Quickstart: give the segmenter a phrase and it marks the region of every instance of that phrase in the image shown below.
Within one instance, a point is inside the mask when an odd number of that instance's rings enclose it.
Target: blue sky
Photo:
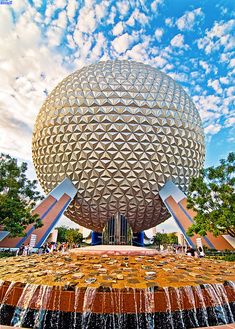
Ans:
[[[30,177],[34,175],[31,157],[31,139],[34,122],[39,109],[46,97],[53,87],[67,75],[82,66],[102,60],[118,58],[145,62],[165,72],[181,84],[193,99],[202,117],[206,138],[206,166],[215,164],[230,151],[235,150],[234,78],[235,66],[235,0],[216,1],[212,0],[202,1],[196,0],[110,1],[93,1],[59,0],[53,1],[37,0],[33,1],[13,0],[11,5],[0,4],[0,109],[1,113],[0,130],[0,151],[7,153],[29,162]]]

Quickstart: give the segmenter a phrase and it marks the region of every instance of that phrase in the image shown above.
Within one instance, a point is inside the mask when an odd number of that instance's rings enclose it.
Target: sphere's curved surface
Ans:
[[[103,62],[85,67],[68,76],[51,92],[38,114],[33,135],[33,159],[39,181],[46,193],[66,177],[70,178],[79,191],[66,213],[69,218],[90,229],[101,231],[108,219],[117,213],[124,214],[135,232],[153,227],[168,218],[169,214],[160,199],[158,192],[168,179],[172,179],[184,192],[191,177],[197,175],[203,164],[204,158],[204,137],[199,114],[193,103],[181,86],[168,76],[153,67],[141,63],[115,60]]]

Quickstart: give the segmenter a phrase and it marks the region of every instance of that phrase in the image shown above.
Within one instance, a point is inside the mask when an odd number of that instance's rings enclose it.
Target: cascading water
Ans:
[[[38,285],[26,284],[26,285],[19,299],[17,304],[11,321],[11,325],[14,326],[22,326],[22,322],[23,324],[27,315],[27,313],[29,310],[30,303],[32,299],[34,296],[35,292],[38,287]]]
[[[62,291],[60,286],[54,288],[56,289],[54,290],[58,291],[57,298],[53,298],[53,302],[51,314],[50,321],[51,327],[59,329],[59,324],[60,312],[58,312],[60,309],[61,295]]]
[[[58,328],[75,329],[80,328],[84,329],[97,328],[117,329],[121,328],[152,329],[156,328],[169,329],[195,328],[197,327],[233,323],[235,314],[235,286],[233,282],[228,282],[224,284],[206,284],[199,286],[188,286],[180,288],[165,287],[161,288],[152,287],[144,289],[127,288],[123,289],[114,289],[107,287],[101,288],[71,289],[60,287],[52,287],[43,285],[27,284],[23,287],[14,283],[8,283],[0,282],[0,287],[3,294],[0,309],[0,324],[19,326],[38,329],[50,329]],[[18,293],[19,297],[14,305],[12,296]],[[70,310],[61,309],[62,305],[70,305]]]
[[[226,292],[224,294],[222,289],[221,291],[221,285],[219,284],[215,285],[209,284],[205,284],[204,286],[209,297],[214,303],[214,307],[212,309],[214,314],[215,322],[216,320],[216,325],[223,324],[227,324],[231,322],[231,317],[233,320],[233,314],[231,314],[231,309],[227,299]]]
[[[6,310],[7,308],[7,306],[6,306],[8,303],[11,295],[15,286],[15,282],[11,282],[9,286],[7,288],[5,292],[5,294],[3,294],[0,307],[0,324],[5,323],[7,320],[8,322],[7,315],[8,315]],[[4,286],[4,282],[2,282],[1,287],[1,291]]]
[[[83,308],[81,326],[85,329],[89,329],[90,327],[91,320],[92,314],[92,307],[94,304],[94,300],[96,293],[97,288],[87,288],[85,293],[84,298]]]
[[[199,307],[202,313],[202,319],[204,319],[204,323],[203,326],[209,326],[208,317],[207,309],[206,306],[204,298],[202,293],[202,289],[201,286],[195,286],[194,289],[195,292],[197,297],[198,297],[199,305]],[[196,315],[197,317],[197,314]]]
[[[223,313],[225,316],[227,323],[234,322],[234,318],[229,302],[227,294],[223,284],[216,284],[218,285],[214,285],[213,287],[217,295],[221,302],[220,305],[221,303],[222,308],[227,309],[227,313],[224,309]]]
[[[155,306],[154,291],[154,287],[147,288],[145,292],[144,290],[145,303],[144,307],[144,311],[147,328],[152,329],[154,329],[155,325],[154,323],[155,319]],[[143,292],[144,291],[140,292],[143,293]]]
[[[193,320],[192,326],[193,328],[193,323],[195,323],[196,327],[199,327],[199,325],[197,317],[197,312],[195,298],[193,288],[190,286],[185,286],[187,287],[183,287],[180,291],[184,290],[183,291],[188,298],[188,302],[192,305],[192,312]],[[196,293],[198,292],[196,291],[195,291]]]
[[[172,316],[171,303],[170,299],[169,288],[167,287],[162,288],[164,289],[165,297],[167,306],[166,311],[167,317],[166,321],[167,319],[167,326],[169,323],[169,326],[167,327],[174,329],[173,319]]]
[[[75,286],[75,290],[74,294],[75,292],[74,305],[74,314],[73,325],[73,329],[76,329],[77,327],[78,322],[77,313],[78,303],[79,305],[80,289],[76,287]]]

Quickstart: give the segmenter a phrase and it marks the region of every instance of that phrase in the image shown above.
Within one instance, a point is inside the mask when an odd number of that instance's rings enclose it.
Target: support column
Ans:
[[[177,224],[185,238],[188,244],[193,247],[196,247],[196,239],[200,237],[196,233],[193,237],[189,237],[186,233],[188,229],[193,223],[193,219],[197,214],[192,210],[187,208],[187,197],[172,181],[168,181],[162,189],[160,190],[159,194],[162,200],[166,206],[168,210],[175,220]],[[224,250],[234,250],[233,246],[229,243],[225,237],[221,235],[215,238],[212,233],[208,232],[205,236],[201,237],[202,240],[203,245],[204,245],[211,249]]]
[[[91,245],[101,245],[102,243],[102,233],[98,232],[92,231],[91,236]]]
[[[144,233],[142,230],[141,232],[135,233],[133,233],[133,237],[132,240],[133,246],[137,246],[144,247]]]
[[[38,248],[43,245],[49,235],[52,231],[62,215],[73,199],[77,192],[77,190],[69,178],[65,178],[62,182],[55,187],[48,195],[32,212],[32,214],[38,214],[42,221],[43,226],[39,228],[35,228],[33,224],[28,225],[25,231],[26,235],[22,237],[11,238],[7,236],[2,240],[0,242],[0,247],[7,248],[19,248],[22,244],[26,244],[30,243],[31,235],[33,234],[36,236],[35,247]]]

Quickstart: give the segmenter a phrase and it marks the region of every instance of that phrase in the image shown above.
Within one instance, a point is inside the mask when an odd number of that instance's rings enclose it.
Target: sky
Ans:
[[[28,174],[31,179],[35,177],[31,154],[31,142],[33,126],[39,109],[52,89],[67,75],[84,66],[101,60],[116,59],[129,59],[149,64],[167,74],[180,83],[192,98],[201,116],[206,138],[206,155],[205,166],[217,165],[220,159],[226,157],[228,153],[235,150],[235,88],[234,84],[235,62],[235,0],[155,0],[151,1],[113,0],[102,1],[60,0],[51,1],[41,0],[0,0],[0,152],[7,153],[28,163],[29,169]]]

